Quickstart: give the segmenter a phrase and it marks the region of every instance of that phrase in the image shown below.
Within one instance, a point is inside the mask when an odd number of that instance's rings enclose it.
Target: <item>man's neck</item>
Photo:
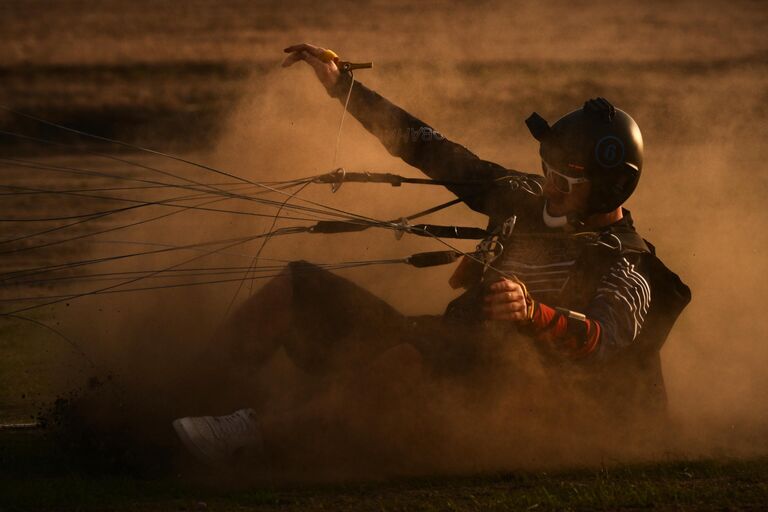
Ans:
[[[613,211],[606,213],[602,213],[594,214],[588,217],[585,222],[585,226],[592,229],[599,229],[614,224],[623,218],[623,213],[621,208],[618,208]]]

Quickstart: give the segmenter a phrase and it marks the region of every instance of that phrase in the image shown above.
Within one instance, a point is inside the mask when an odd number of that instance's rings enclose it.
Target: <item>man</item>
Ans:
[[[302,60],[310,64],[330,95],[340,100],[366,129],[378,137],[389,151],[432,178],[452,183],[447,187],[473,209],[489,216],[484,261],[465,257],[450,282],[468,290],[449,305],[443,318],[406,318],[375,297],[347,281],[302,262],[291,264],[283,276],[266,286],[242,307],[229,326],[229,338],[240,342],[242,356],[261,362],[282,345],[294,362],[310,374],[330,375],[359,361],[371,360],[404,340],[417,348],[426,365],[436,374],[467,374],[478,368],[486,371],[496,361],[497,349],[527,342],[541,355],[558,384],[554,389],[581,389],[579,412],[593,406],[617,429],[635,423],[658,424],[667,403],[658,353],[676,318],[691,298],[688,288],[655,257],[653,248],[636,233],[629,212],[621,207],[635,189],[642,171],[643,146],[640,130],[632,118],[602,98],[587,101],[582,108],[565,115],[551,126],[536,113],[525,122],[540,145],[543,176],[519,173],[481,159],[463,147],[442,137],[406,137],[408,133],[438,133],[340,70],[338,57],[331,51],[307,44],[288,47],[284,67]],[[223,458],[242,446],[264,442],[264,426],[257,422],[254,410],[242,410],[225,417],[179,418],[173,425],[187,447],[208,460]]]

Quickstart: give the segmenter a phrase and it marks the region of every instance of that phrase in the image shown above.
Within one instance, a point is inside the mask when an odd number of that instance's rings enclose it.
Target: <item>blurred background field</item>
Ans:
[[[497,144],[489,129],[511,141],[526,136],[520,117],[535,107],[556,114],[573,107],[586,96],[610,92],[611,99],[641,119],[651,149],[671,137],[686,143],[705,141],[714,124],[731,124],[746,103],[755,119],[765,116],[765,68],[768,45],[762,33],[767,14],[760,1],[719,2],[585,2],[578,8],[567,2],[462,3],[458,2],[293,2],[209,1],[171,2],[106,0],[102,2],[5,1],[0,8],[0,30],[6,43],[0,49],[1,104],[92,130],[102,135],[159,144],[215,144],[222,123],[245,91],[263,74],[277,71],[281,49],[292,42],[309,40],[337,49],[345,58],[375,61],[376,71],[361,74],[370,84],[408,84],[416,90],[396,99],[410,107],[420,105],[427,89],[440,110],[422,109],[424,116],[461,135],[470,147],[486,152]],[[694,130],[685,124],[694,115],[710,121]],[[19,121],[2,118],[3,127]],[[2,146],[15,144],[3,137]]]

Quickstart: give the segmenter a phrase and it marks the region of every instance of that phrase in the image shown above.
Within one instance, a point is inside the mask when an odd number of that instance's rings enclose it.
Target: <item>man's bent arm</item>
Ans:
[[[651,290],[648,277],[639,265],[639,260],[635,258],[621,257],[602,278],[595,295],[583,315],[538,303],[534,304],[529,327],[535,339],[546,344],[572,358],[577,359],[589,356],[604,358],[612,355],[633,344],[640,334],[651,303]]]

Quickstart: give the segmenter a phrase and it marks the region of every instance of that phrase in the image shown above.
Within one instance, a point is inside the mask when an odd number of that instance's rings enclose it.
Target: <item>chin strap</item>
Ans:
[[[546,226],[550,228],[562,228],[568,225],[568,216],[553,216],[548,213],[546,201],[543,210],[543,220]]]
[[[562,228],[571,227],[576,228],[584,226],[584,214],[576,213],[560,216],[554,216],[548,213],[547,202],[545,201],[542,213],[543,220],[546,226],[550,228]]]

